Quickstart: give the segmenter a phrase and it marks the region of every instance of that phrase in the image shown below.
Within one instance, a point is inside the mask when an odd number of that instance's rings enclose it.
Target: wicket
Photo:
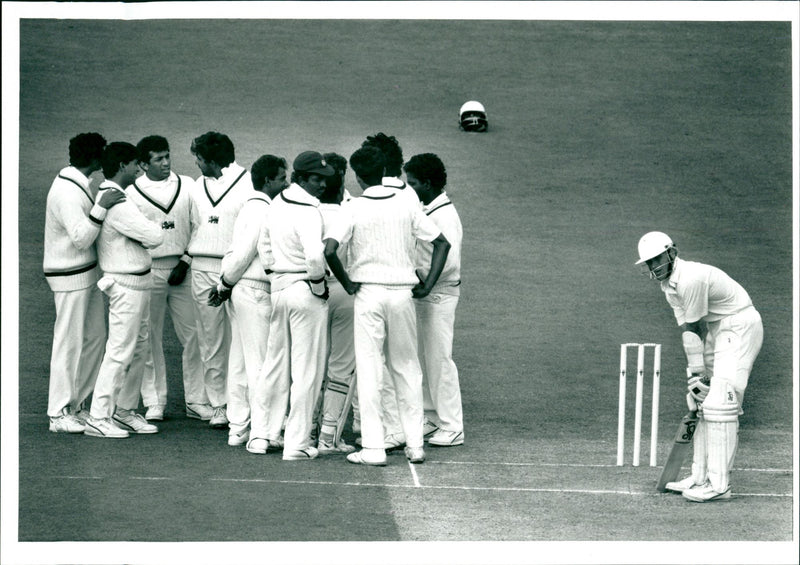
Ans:
[[[637,349],[637,372],[635,406],[635,414],[633,448],[633,466],[640,465],[644,377],[645,369],[645,352],[648,347],[653,348],[653,373],[650,448],[650,467],[656,467],[658,428],[659,398],[661,363],[661,344],[649,343],[623,343],[620,350],[619,399],[618,426],[617,465],[622,467],[624,459],[627,370],[627,356],[629,347]]]

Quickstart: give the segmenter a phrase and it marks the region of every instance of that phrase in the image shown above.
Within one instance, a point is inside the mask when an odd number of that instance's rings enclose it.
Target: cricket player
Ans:
[[[655,230],[644,235],[638,243],[639,264],[651,278],[658,281],[682,331],[682,341],[688,364],[688,403],[699,405],[697,426],[694,434],[692,474],[683,480],[665,484],[667,489],[682,493],[689,501],[704,502],[731,498],[729,475],[738,443],[738,418],[752,367],[763,342],[763,328],[761,318],[744,288],[721,270],[710,265],[677,258],[678,250],[669,236]]]
[[[189,244],[188,254],[192,257],[192,293],[198,309],[198,340],[205,371],[204,378],[206,393],[214,412],[208,422],[211,427],[224,429],[229,426],[226,412],[228,355],[231,341],[230,316],[230,305],[226,303],[221,307],[215,307],[209,304],[209,294],[218,287],[222,259],[232,242],[234,225],[237,216],[244,203],[255,195],[251,179],[246,170],[235,161],[234,145],[227,135],[212,131],[195,138],[190,147],[202,175],[197,179],[192,202],[192,222],[195,229]]]
[[[78,134],[69,141],[69,165],[59,171],[48,192],[46,208],[43,270],[48,284],[53,292],[56,312],[50,367],[48,406],[49,431],[60,433],[83,433],[87,411],[82,411],[83,403],[93,389],[102,358],[106,335],[103,298],[96,285],[99,275],[95,243],[108,209],[125,199],[123,191],[107,190],[95,201],[95,195],[90,186],[90,175],[101,168],[101,157],[107,142],[101,134],[92,132]]]
[[[311,445],[312,419],[324,372],[327,341],[328,291],[325,281],[325,261],[322,242],[323,224],[318,198],[326,188],[326,182],[335,172],[317,151],[307,151],[298,155],[293,162],[292,183],[270,205],[267,227],[262,233],[258,248],[263,267],[271,272],[272,309],[266,358],[263,369],[268,393],[268,421],[266,437],[256,437],[252,431],[248,451],[266,453],[271,443],[279,447],[281,429],[288,403],[289,413],[285,425],[283,460],[296,461],[315,459],[318,455],[317,448]]]
[[[445,166],[436,154],[426,153],[413,156],[403,167],[408,183],[415,191],[423,206],[423,212],[432,219],[451,245],[444,268],[436,284],[429,295],[415,300],[420,360],[423,374],[423,393],[426,422],[435,426],[437,430],[426,436],[429,445],[444,447],[462,445],[464,441],[463,418],[458,370],[452,358],[455,313],[460,293],[460,264],[463,233],[461,221],[455,207],[445,191],[447,176]],[[416,246],[417,264],[417,275],[422,282],[427,276],[433,250],[431,243],[418,240]]]
[[[395,189],[399,197],[406,200],[414,206],[422,206],[416,193],[402,178],[403,155],[401,146],[395,137],[380,132],[366,138],[362,143],[362,147],[374,147],[379,149],[385,158],[386,167],[380,184]],[[386,436],[385,441],[385,446],[387,450],[399,449],[405,445],[405,440],[399,418],[399,414],[393,382],[389,375],[388,369],[384,369],[383,382],[381,389],[381,402],[383,413],[383,419]],[[434,432],[436,428],[426,421],[425,432],[427,436]]]
[[[271,311],[270,282],[258,256],[257,246],[262,230],[267,229],[268,209],[273,199],[286,187],[286,160],[272,155],[263,155],[251,166],[251,180],[256,193],[245,202],[235,221],[232,243],[222,260],[219,282],[211,297],[211,306],[220,306],[228,297],[232,335],[228,368],[227,391],[227,415],[229,422],[228,444],[232,446],[247,445],[252,427],[257,430],[256,437],[265,437],[267,424],[267,393],[262,368],[266,355]]]
[[[167,376],[163,342],[163,334],[165,315],[168,308],[175,332],[182,347],[182,374],[187,417],[208,421],[212,415],[203,379],[203,367],[197,339],[197,308],[192,295],[190,269],[192,259],[187,252],[192,232],[191,207],[194,179],[174,173],[171,169],[170,149],[167,139],[156,134],[141,139],[137,145],[139,166],[145,172],[126,189],[127,197],[135,203],[146,217],[160,226],[165,242],[150,251],[152,259],[153,286],[150,301],[150,347],[146,352],[141,390],[142,399],[146,409],[145,418],[149,421],[163,421],[167,400]]]
[[[107,295],[109,304],[108,335],[105,350],[94,389],[90,415],[86,420],[84,434],[104,438],[125,438],[131,433],[146,434],[156,433],[159,429],[133,410],[138,407],[145,355],[138,355],[138,365],[132,365],[136,348],[142,351],[149,347],[149,307],[153,276],[151,271],[152,259],[148,249],[156,247],[164,241],[161,226],[147,219],[133,202],[127,200],[109,210],[97,241],[99,264],[104,274],[96,285]],[[98,190],[120,190],[134,181],[139,171],[137,147],[125,142],[112,142],[105,148],[102,159],[102,168],[105,179]]]
[[[417,207],[397,196],[397,190],[381,185],[385,162],[382,152],[375,147],[361,147],[350,157],[350,164],[363,191],[362,195],[343,205],[343,220],[325,237],[325,257],[332,271],[348,294],[354,294],[354,332],[358,394],[360,402],[363,450],[347,455],[350,463],[381,466],[386,464],[385,434],[381,411],[380,389],[385,362],[396,391],[400,423],[406,440],[405,455],[411,463],[424,463],[422,376],[418,357],[416,324],[413,297],[422,298],[430,293],[442,272],[450,245],[437,226]],[[433,250],[429,273],[425,281],[420,283],[415,273],[415,243],[417,239],[432,242]],[[348,268],[346,272],[337,254],[338,246],[348,244]]]
[[[325,277],[329,289],[328,344],[327,366],[321,398],[320,427],[317,448],[320,454],[350,453],[356,449],[341,439],[341,432],[348,413],[355,387],[355,361],[353,319],[353,296],[347,293],[334,275],[330,274]],[[340,219],[342,202],[352,199],[343,186],[347,168],[347,159],[337,153],[327,153],[322,156],[327,163],[333,167],[336,174],[327,179],[326,188],[320,198],[320,211],[322,215],[325,233],[329,233]],[[347,264],[346,254],[347,246],[343,244],[336,252],[345,269]]]

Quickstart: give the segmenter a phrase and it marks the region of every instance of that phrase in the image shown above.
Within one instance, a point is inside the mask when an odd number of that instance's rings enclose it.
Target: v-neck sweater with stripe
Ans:
[[[234,162],[222,170],[222,175],[218,179],[202,176],[197,179],[192,201],[192,220],[194,231],[189,246],[189,253],[192,257],[192,270],[216,273],[220,272],[222,258],[232,243],[234,227],[237,215],[246,201],[255,195],[249,171]]]
[[[98,236],[107,211],[96,203],[89,190],[90,180],[75,167],[69,166],[62,169],[54,180],[47,196],[45,224],[43,270],[51,291],[70,291],[88,288],[97,282],[99,273],[95,241]]]
[[[161,226],[164,237],[163,243],[150,251],[154,269],[171,269],[175,267],[182,256],[186,253],[191,236],[191,195],[195,187],[194,179],[171,172],[168,178],[160,181],[155,181],[143,175],[126,189],[126,194],[149,220]]]

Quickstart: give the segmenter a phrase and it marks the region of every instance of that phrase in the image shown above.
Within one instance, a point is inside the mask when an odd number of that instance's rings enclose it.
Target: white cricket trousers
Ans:
[[[208,404],[203,377],[204,371],[199,349],[197,331],[197,309],[192,293],[191,275],[187,276],[181,284],[172,286],[167,282],[172,269],[153,269],[153,288],[151,292],[150,313],[150,351],[145,360],[141,391],[144,406],[167,405],[167,375],[163,342],[165,314],[169,310],[175,332],[182,347],[182,369],[185,403]]]
[[[94,389],[91,410],[91,417],[100,419],[113,417],[115,406],[130,410],[138,407],[144,360],[144,355],[138,355],[139,367],[132,364],[136,350],[145,351],[149,346],[149,312],[150,290],[136,290],[123,286],[107,275],[98,282],[99,287],[107,295],[109,302],[108,338],[106,343],[105,352]]]
[[[47,414],[51,417],[58,417],[64,408],[70,407],[76,411],[93,390],[103,355],[106,338],[106,328],[103,298],[98,287],[94,284],[87,288],[71,291],[54,291],[56,315],[53,334]]]
[[[422,376],[418,355],[415,307],[410,288],[393,288],[372,284],[362,284],[355,296],[354,307],[354,330],[357,382],[361,419],[363,448],[384,450],[384,429],[381,412],[380,387],[385,359],[385,364],[395,389],[400,422],[408,447],[423,447],[423,409]]]
[[[227,412],[230,433],[241,433],[249,428],[252,420],[258,428],[263,430],[266,426],[267,412],[267,393],[262,369],[266,357],[271,311],[271,301],[267,283],[250,286],[241,281],[234,286],[230,300],[231,344],[229,359],[227,387]]]
[[[327,382],[322,407],[321,421],[323,425],[335,427],[340,419],[345,420],[347,416],[344,412],[350,408],[344,402],[347,394],[346,390],[355,386],[355,361],[353,319],[354,315],[354,297],[348,294],[337,280],[329,282],[328,350],[327,367],[325,377]]]
[[[728,487],[728,474],[732,466],[738,444],[738,416],[742,414],[742,402],[752,368],[763,343],[763,325],[760,315],[753,306],[738,313],[708,324],[708,332],[704,344],[704,360],[707,373],[711,378],[710,390],[703,404],[693,440],[693,455],[692,474],[696,483],[701,484],[709,477],[716,491],[722,492]],[[726,390],[733,388],[732,395],[736,398],[727,398]]]
[[[271,292],[272,310],[266,359],[263,368],[267,393],[267,426],[266,433],[251,426],[251,436],[274,440],[279,438],[288,403],[289,413],[284,433],[284,451],[295,451],[311,447],[310,438],[313,414],[324,373],[327,348],[327,331],[328,305],[326,301],[313,295],[306,281],[299,281],[281,290]]]
[[[458,371],[452,357],[455,314],[459,299],[457,295],[433,293],[424,298],[415,300],[417,323],[419,355],[423,374],[423,393],[425,414],[428,419],[442,429],[451,432],[463,432],[463,420],[461,396]]]
[[[204,381],[206,394],[211,405],[215,408],[225,406],[227,399],[226,386],[227,380],[228,358],[231,341],[229,311],[230,307],[229,300],[218,307],[208,305],[209,292],[217,287],[219,280],[219,273],[213,272],[199,271],[192,269],[192,293],[197,306],[198,326],[198,343],[204,369]]]

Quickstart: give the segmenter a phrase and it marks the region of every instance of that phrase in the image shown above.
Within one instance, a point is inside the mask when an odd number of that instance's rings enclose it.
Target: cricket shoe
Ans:
[[[425,453],[423,447],[410,447],[406,446],[404,450],[406,456],[409,462],[415,464],[419,464],[424,463],[425,459]]]
[[[705,484],[696,486],[683,491],[682,496],[688,500],[695,502],[705,502],[730,499],[731,495],[731,488],[730,484],[724,492],[716,492],[708,481]]]
[[[667,482],[664,486],[665,489],[676,493],[681,493],[696,486],[703,486],[696,483],[693,476],[689,476],[679,481]]]
[[[117,427],[130,433],[141,434],[153,434],[158,432],[158,428],[154,425],[147,422],[145,418],[139,414],[131,410],[117,408],[113,417],[113,419]]]
[[[425,418],[423,426],[423,436],[424,440],[428,440],[431,436],[439,430],[438,426],[426,418]]]
[[[204,421],[209,421],[214,414],[214,411],[209,404],[191,403],[186,404],[186,414],[188,418],[196,419]]]
[[[283,440],[270,440],[262,438],[250,438],[246,446],[246,450],[251,453],[258,454],[266,454],[269,449],[279,450],[284,447]]]
[[[64,408],[59,416],[49,418],[49,431],[57,433],[83,433],[85,430],[85,424],[78,419],[75,415],[69,413],[68,409]]]
[[[209,423],[210,427],[218,429],[222,429],[228,426],[229,420],[228,422],[227,416],[226,407],[222,406],[213,408],[213,416],[210,418]]]
[[[384,448],[387,452],[391,452],[399,449],[405,447],[405,437],[401,434],[391,434],[384,437]],[[358,446],[362,446],[362,437],[357,437],[355,442]]]
[[[90,411],[86,409],[81,408],[81,409],[73,414],[78,421],[85,425],[87,420],[90,416]]]
[[[371,466],[386,466],[387,462],[385,453],[382,454],[378,453],[382,450],[368,450],[378,452],[375,455],[369,454],[367,449],[362,449],[362,450],[348,454],[346,458],[349,463]]]
[[[149,421],[164,421],[165,405],[151,405],[153,406],[148,406],[145,415],[145,419]]]
[[[336,443],[330,442],[320,439],[317,448],[321,455],[334,454],[348,454],[354,452],[356,448],[348,444],[342,440]]]
[[[464,432],[455,432],[439,429],[428,440],[429,445],[443,447],[463,445],[464,441]]]
[[[246,429],[240,432],[235,432],[231,430],[229,433],[227,442],[229,446],[239,446],[247,444],[249,440],[250,433],[250,429]]]
[[[317,449],[313,447],[308,447],[300,450],[288,451],[284,451],[282,458],[285,461],[298,461],[309,460],[314,459],[318,457],[319,453]]]
[[[129,437],[128,431],[120,428],[113,422],[111,418],[107,418],[97,419],[90,416],[87,420],[84,434],[92,437],[111,438],[125,438]]]

